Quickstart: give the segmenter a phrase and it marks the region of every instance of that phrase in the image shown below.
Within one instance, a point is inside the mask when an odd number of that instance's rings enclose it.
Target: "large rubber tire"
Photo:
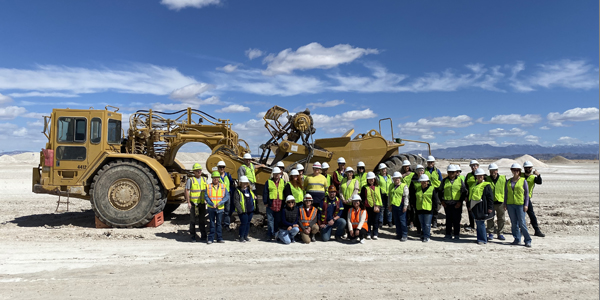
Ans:
[[[166,204],[163,211],[164,216],[167,217],[171,216],[171,214],[181,205],[179,204]]]
[[[99,220],[112,227],[119,228],[141,227],[149,223],[155,214],[162,212],[166,204],[166,196],[155,174],[146,166],[139,162],[131,160],[117,160],[104,165],[94,178],[90,190],[92,207]]]

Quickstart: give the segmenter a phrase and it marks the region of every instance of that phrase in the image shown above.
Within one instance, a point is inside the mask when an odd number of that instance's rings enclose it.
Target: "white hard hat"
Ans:
[[[281,173],[281,169],[278,167],[274,167],[272,171],[272,174],[279,174]]]
[[[523,167],[533,167],[533,164],[529,161],[525,161],[523,165]]]
[[[288,195],[286,198],[286,202],[289,201],[294,201],[295,203],[295,199],[293,195]]]
[[[294,169],[292,170],[291,171],[289,175],[292,176],[298,176],[300,175],[298,171],[299,170]]]
[[[493,163],[491,163],[488,168],[488,170],[498,170],[498,168],[497,164]]]
[[[225,167],[226,165],[227,164],[223,161],[219,161],[217,164],[217,167],[221,166]]]
[[[313,201],[313,198],[311,194],[307,193],[304,197],[304,201]]]
[[[510,168],[513,169],[521,169],[521,165],[517,163],[513,163]]]
[[[383,163],[380,163],[378,167],[379,170],[386,169],[387,167],[387,165]]]
[[[338,158],[337,163],[340,164],[345,164],[346,162],[344,158],[343,157],[339,157],[341,158]]]
[[[425,168],[421,165],[419,163],[416,167],[416,169],[423,169]]]
[[[402,178],[402,176],[400,172],[394,172],[392,176],[392,178]]]
[[[212,172],[217,171],[218,171],[218,169],[216,166],[212,168],[211,171],[214,171]]]
[[[402,166],[410,166],[411,164],[408,160],[404,160]]]
[[[304,170],[304,166],[301,164],[297,164],[295,168],[296,170],[301,171],[299,170]]]
[[[246,177],[248,176],[241,176],[239,180],[240,183],[250,183],[248,178]]]
[[[485,175],[485,173],[482,168],[477,168],[479,169],[476,169],[474,174],[475,176],[480,175]]]
[[[434,157],[430,155],[430,156],[427,157],[427,162],[435,162],[435,158]]]
[[[375,179],[376,177],[376,175],[372,172],[368,172],[367,175],[366,179]]]
[[[354,169],[352,167],[348,167],[346,168],[344,173],[350,172],[354,172]]]
[[[475,165],[475,164],[479,165],[478,161],[476,160],[471,160],[469,165]]]
[[[365,162],[360,161],[357,163],[357,167],[366,167],[364,163]]]
[[[285,165],[282,161],[278,161],[280,162],[277,162],[276,166],[282,168],[283,167],[284,169]]]
[[[457,170],[456,166],[452,164],[450,164],[447,168],[447,172],[456,172]]]
[[[356,194],[352,196],[351,200],[354,201],[362,201],[361,197],[357,194]]]
[[[321,169],[321,164],[318,162],[314,162],[312,168],[315,169]]]
[[[421,174],[418,180],[420,182],[422,182],[429,181],[429,177],[425,174]]]
[[[243,157],[245,159],[252,159],[252,157],[250,153],[245,153]]]
[[[325,163],[322,163],[321,168],[324,169],[328,169],[330,167],[328,163],[327,162],[323,162]]]

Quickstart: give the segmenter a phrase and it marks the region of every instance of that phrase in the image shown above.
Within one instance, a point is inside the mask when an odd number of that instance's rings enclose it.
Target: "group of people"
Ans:
[[[477,244],[484,244],[495,237],[505,241],[503,234],[506,210],[510,216],[514,246],[520,244],[522,234],[526,248],[531,246],[532,240],[526,225],[525,214],[529,214],[536,236],[544,236],[538,226],[531,201],[534,185],[542,183],[540,174],[529,161],[524,163],[524,173],[518,163],[511,166],[512,179],[498,173],[498,166],[492,163],[488,167],[489,175],[483,171],[475,159],[470,162],[471,172],[462,177],[460,166],[448,165],[446,178],[435,165],[435,158],[429,155],[426,167],[419,165],[412,171],[410,161],[405,160],[400,171],[388,175],[388,166],[382,163],[377,166],[377,172],[367,172],[364,162],[358,162],[356,171],[351,167],[347,167],[344,158],[337,159],[338,167],[332,174],[328,173],[329,163],[312,163],[313,174],[304,175],[304,165],[298,164],[288,174],[283,163],[279,162],[273,167],[271,177],[264,184],[262,200],[266,208],[267,230],[267,239],[289,244],[299,241],[308,244],[315,241],[318,233],[323,241],[329,241],[335,229],[334,239],[338,241],[347,240],[363,243],[368,239],[377,240],[381,226],[395,226],[396,239],[407,241],[409,228],[414,226],[423,243],[431,240],[431,228],[437,228],[438,206],[443,206],[446,217],[445,240],[459,240],[463,205],[467,207],[469,219],[467,230],[474,230],[476,224]],[[201,241],[223,243],[222,226],[229,226],[233,212],[237,212],[240,222],[238,242],[249,242],[248,232],[253,215],[258,208],[255,195],[257,166],[253,164],[249,153],[243,156],[245,163],[239,168],[237,185],[225,170],[226,164],[221,160],[211,175],[210,184],[201,175],[202,168],[198,163],[193,166],[194,177],[187,180],[185,195],[190,211],[190,231],[193,241],[198,241],[196,234],[196,224],[200,225]],[[208,213],[210,233],[206,233],[204,217]]]

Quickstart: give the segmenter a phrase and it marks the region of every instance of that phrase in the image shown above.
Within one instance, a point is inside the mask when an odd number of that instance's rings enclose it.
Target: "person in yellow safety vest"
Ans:
[[[366,166],[363,161],[359,161],[357,165],[357,170],[356,177],[359,181],[360,187],[361,189],[365,186],[367,185],[367,181],[366,176],[367,175],[366,170]]]
[[[353,206],[352,202],[355,195],[359,195],[360,191],[360,184],[358,179],[354,178],[354,170],[350,167],[345,168],[345,176],[342,181],[340,187],[339,195],[342,200],[344,206],[344,210],[341,218],[347,219],[348,210]],[[346,239],[346,236],[342,237]]]
[[[368,214],[370,216],[368,222],[369,234],[366,238],[368,239],[373,238],[371,239],[378,240],[379,219],[379,215],[381,214],[382,203],[381,196],[381,190],[378,184],[377,178],[373,172],[368,172],[366,177],[367,181],[367,185],[362,188],[360,193],[361,199],[364,199],[364,204]]]
[[[316,241],[315,234],[319,232],[319,227],[317,223],[317,219],[319,208],[312,205],[313,200],[311,194],[307,193],[304,199],[304,206],[299,209],[299,222],[301,237],[304,243],[308,244]]]
[[[244,242],[250,242],[249,236],[248,238],[249,233],[250,221],[252,220],[254,212],[256,205],[256,198],[249,186],[249,181],[246,176],[242,176],[239,180],[239,186],[235,188],[231,196],[232,201],[240,219],[239,238],[239,242],[246,243]]]
[[[293,169],[290,173],[290,181],[285,185],[283,194],[285,199],[291,195],[295,198],[296,206],[301,207],[303,206],[303,201],[305,193],[304,187],[303,180],[299,173],[297,169]]]
[[[538,223],[534,210],[532,202],[533,191],[536,184],[541,185],[542,183],[542,179],[541,175],[537,170],[533,169],[533,164],[529,161],[525,161],[523,165],[524,171],[523,176],[527,182],[529,187],[529,195],[530,199],[527,214],[529,216],[531,224],[534,229],[534,236],[545,237],[545,234],[540,231]]]
[[[488,220],[494,218],[493,199],[493,195],[490,183],[485,181],[485,172],[480,168],[475,171],[476,182],[469,191],[469,197],[468,206],[475,219],[477,231],[477,244],[480,245],[487,244],[487,239],[485,223]]]
[[[277,231],[275,226],[279,223],[279,213],[281,210],[285,201],[284,192],[285,183],[280,179],[281,171],[278,166],[272,169],[272,179],[267,180],[264,185],[263,196],[263,202],[266,208],[267,224],[267,239],[270,241],[277,240]]]
[[[411,164],[408,160],[404,160],[401,168],[400,172],[402,176],[402,182],[408,186],[410,186],[412,182],[412,177],[413,177],[415,173],[410,169]]]
[[[321,165],[319,162],[315,162],[312,167],[313,169],[313,173],[311,176],[307,176],[304,181],[304,187],[306,192],[311,194],[313,201],[313,206],[320,208],[325,197],[327,189],[327,180],[321,173]]]
[[[416,227],[418,232],[416,233],[421,234],[418,216],[416,209],[415,197],[410,197],[409,200],[408,217],[409,221],[407,221],[409,229]],[[415,169],[413,173],[409,174],[407,177],[411,179],[407,184],[409,187],[410,195],[413,195],[417,185],[421,185],[419,181],[420,176],[424,174],[424,168],[422,165],[418,164]]]
[[[508,211],[509,216],[512,228],[512,234],[514,238],[512,245],[520,245],[521,235],[523,235],[526,248],[527,247],[531,247],[532,240],[530,235],[529,235],[525,219],[525,213],[527,212],[530,199],[528,190],[529,190],[527,181],[521,175],[521,166],[517,163],[513,163],[511,167],[512,178],[506,182],[505,193],[504,209]]]
[[[238,178],[241,178],[241,176],[245,176],[249,179],[251,188],[254,192],[256,189],[256,175],[255,173],[257,168],[265,165],[260,164],[255,166],[252,162],[252,157],[250,153],[245,153],[243,156],[244,161],[244,165],[240,166],[238,170]]]
[[[469,165],[471,170],[471,172],[467,174],[465,178],[465,182],[469,191],[472,188],[476,181],[475,174],[474,176],[475,171],[479,168],[479,164],[477,160],[471,160]],[[472,214],[469,210],[468,214],[469,218],[469,224],[465,228],[466,231],[473,231],[475,227],[474,223],[474,219]]]
[[[222,220],[224,213],[224,208],[228,203],[230,196],[224,184],[220,183],[220,175],[218,171],[216,171],[211,174],[212,183],[208,185],[205,194],[205,200],[207,204],[207,210],[209,215],[210,229],[208,236],[207,244],[211,245],[214,241],[215,235],[218,243],[224,243],[222,232]]]
[[[387,174],[387,165],[381,162],[378,167],[379,173],[377,177],[379,185],[381,191],[383,210],[380,215],[379,222],[379,227],[383,227],[385,225],[392,227],[392,214],[389,208],[388,195],[388,191],[393,184],[393,180],[391,176]]]
[[[206,229],[206,206],[204,198],[204,192],[206,189],[206,182],[202,175],[202,168],[199,163],[195,163],[192,169],[194,176],[187,179],[184,195],[186,201],[190,212],[190,224],[189,229],[192,242],[198,242],[207,238]],[[198,224],[200,233],[200,239],[198,240],[196,236],[196,224]]]
[[[234,187],[235,182],[229,173],[225,172],[226,166],[225,161],[219,161],[217,164],[217,170],[220,175],[220,182],[224,184],[227,190],[230,195],[235,186]],[[229,201],[229,204],[225,206],[225,210],[223,218],[223,222],[222,226],[228,230],[230,229],[231,217],[235,209],[233,201]]]
[[[321,165],[321,175],[322,175],[327,179],[327,183],[326,187],[328,187],[332,185],[333,183],[332,179],[333,177],[329,174],[327,173],[330,166],[329,165],[327,162],[323,162]],[[337,192],[337,188],[336,186],[336,190]]]
[[[499,175],[498,171],[498,167],[495,163],[491,163],[488,168],[489,174],[485,180],[490,183],[490,187],[492,188],[492,192],[494,197],[494,207],[496,215],[497,223],[496,227],[493,218],[488,220],[486,228],[488,233],[488,240],[493,240],[493,233],[495,232],[499,240],[505,240],[505,237],[503,235],[503,231],[505,223],[504,196],[504,188],[506,184],[506,177],[503,175]]]
[[[281,174],[281,178],[284,182],[285,183],[289,182],[289,175],[286,171],[285,173],[285,165],[282,161],[278,161],[280,162],[277,162],[276,166],[279,167],[282,173]]]
[[[437,211],[438,195],[431,184],[427,175],[421,174],[418,180],[419,184],[414,184],[414,193],[411,189],[409,197],[414,198],[415,207],[417,216],[418,216],[417,231],[420,235],[422,242],[429,242],[431,234],[430,232],[432,215],[432,211]]]
[[[297,164],[295,168],[299,173],[303,181],[305,181],[307,176],[303,174],[305,169],[303,165],[301,164]]]
[[[345,158],[341,157],[337,159],[338,167],[335,172],[334,172],[332,180],[333,185],[336,187],[337,191],[340,191],[340,185],[341,183],[344,178],[346,167],[345,168],[346,163]]]
[[[436,189],[436,193],[440,185],[443,178],[440,170],[435,167],[435,158],[430,155],[427,159],[427,167],[424,172],[430,179],[431,185]],[[438,216],[438,211],[434,211],[432,217],[432,228],[437,228],[438,226],[437,222]],[[441,205],[439,202],[437,206]],[[438,197],[439,199],[439,194]]]
[[[408,208],[409,198],[409,190],[408,186],[402,180],[402,175],[398,172],[394,172],[393,177],[392,175],[393,183],[388,190],[389,204],[389,209],[392,213],[396,227],[396,236],[400,241],[405,242],[407,239],[408,231],[406,219],[406,213]]]
[[[452,235],[453,233],[455,241],[460,239],[460,225],[462,214],[462,203],[467,200],[468,190],[463,180],[457,175],[457,167],[451,163],[447,168],[447,177],[443,179],[438,190],[438,195],[440,199],[446,215],[446,226],[444,239],[448,240],[452,239]]]
[[[361,197],[358,195],[353,195],[351,199],[352,205],[347,214],[348,236],[348,240],[355,240],[363,245],[368,234],[368,216],[367,212],[364,208]]]

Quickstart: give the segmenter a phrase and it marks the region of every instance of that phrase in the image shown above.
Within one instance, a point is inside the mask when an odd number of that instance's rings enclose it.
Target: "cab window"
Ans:
[[[96,144],[101,142],[102,127],[101,120],[100,118],[93,118],[91,122],[90,129],[90,142]]]
[[[120,144],[121,142],[121,121],[119,120],[109,119],[108,122],[108,134],[107,139],[109,144]]]
[[[85,118],[62,117],[58,119],[57,130],[57,137],[59,142],[71,142],[82,143],[86,141],[87,121]]]

